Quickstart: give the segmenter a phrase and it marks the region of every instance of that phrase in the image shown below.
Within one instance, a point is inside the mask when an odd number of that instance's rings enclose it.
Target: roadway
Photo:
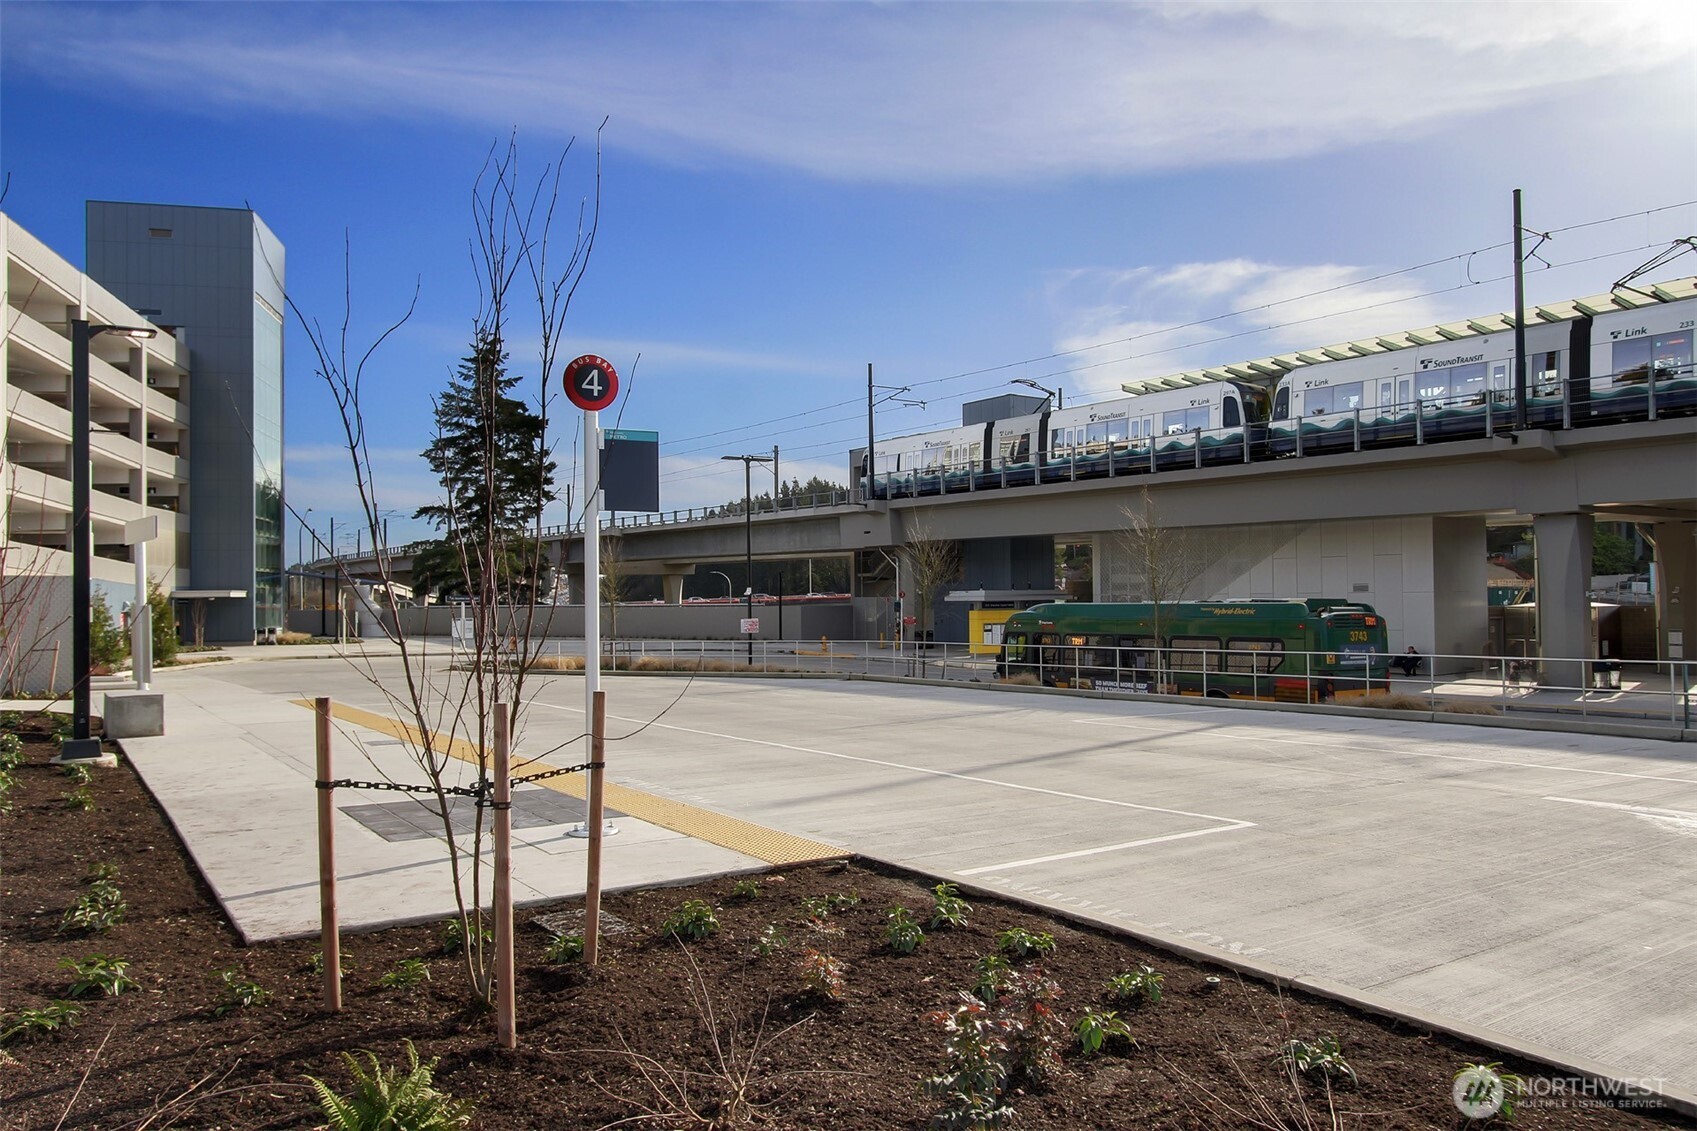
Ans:
[[[1697,1093],[1697,1005],[1679,987],[1697,984],[1697,941],[1689,936],[1689,909],[1697,899],[1697,773],[1691,745],[1641,738],[1474,728],[1366,717],[1233,710],[1199,703],[1119,701],[854,681],[609,677],[608,780],[626,788],[1141,933],[1342,989],[1364,999],[1498,1031],[1519,1042]],[[193,704],[255,702],[330,692],[348,706],[389,714],[393,706],[340,661],[305,659],[289,663],[240,663],[165,675],[160,686]],[[583,730],[581,677],[540,677],[519,737],[520,755],[542,753]],[[652,846],[632,819],[630,834],[608,840],[608,866]],[[151,783],[171,740],[136,760]],[[399,675],[396,660],[371,661],[380,680]],[[266,741],[276,742],[287,713],[280,708]]]

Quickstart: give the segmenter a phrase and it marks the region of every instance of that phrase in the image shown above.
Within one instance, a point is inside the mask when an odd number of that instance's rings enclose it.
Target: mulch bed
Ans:
[[[70,976],[59,961],[103,954],[127,958],[137,991],[84,999],[80,1024],[56,1035],[8,1041],[0,1059],[0,1128],[312,1128],[325,1122],[304,1078],[310,1073],[345,1089],[349,1077],[339,1052],[371,1049],[385,1065],[404,1063],[404,1039],[438,1064],[437,1086],[475,1104],[475,1129],[717,1126],[733,1118],[731,1079],[744,1075],[752,1126],[865,1131],[927,1127],[940,1105],[920,1085],[945,1067],[943,1033],[926,1015],[956,1005],[1003,929],[1051,933],[1057,946],[1039,965],[1061,990],[1053,1005],[1064,1055],[1044,1078],[1020,1077],[1009,1095],[1019,1129],[1333,1127],[1322,1077],[1290,1078],[1279,1056],[1286,1040],[1334,1036],[1360,1081],[1332,1089],[1338,1127],[1455,1128],[1467,1124],[1450,1101],[1453,1076],[1464,1064],[1505,1060],[1496,1052],[1258,983],[1095,930],[988,899],[975,899],[968,927],[930,931],[915,955],[895,955],[884,939],[887,910],[899,904],[928,919],[933,881],[858,861],[762,875],[757,896],[735,895],[735,880],[609,895],[602,909],[629,929],[603,935],[599,967],[551,966],[542,955],[550,934],[529,920],[573,905],[523,911],[517,936],[520,1048],[499,1050],[492,1014],[470,1003],[463,960],[443,953],[440,927],[402,927],[346,938],[345,1011],[324,1011],[311,940],[243,947],[132,769],[94,771],[91,811],[66,806],[72,781],[47,763],[55,748],[35,720],[25,720],[28,741],[0,832],[0,1027],[65,995]],[[1671,1114],[1582,1107],[1524,1100],[1514,1127],[1642,1128],[1681,1125]],[[61,931],[61,919],[99,863],[116,866],[127,915],[104,935]],[[1118,1009],[1137,1040],[1085,1058],[1067,1030],[1087,1006]],[[1158,1004],[1118,1006],[1105,995],[1108,978],[1148,963],[1165,975]],[[709,901],[721,925],[709,939],[683,944],[660,926],[689,898]],[[806,947],[847,964],[841,1001],[809,989],[796,964]],[[217,1015],[229,969],[270,992],[270,1001]],[[409,957],[424,962],[430,978],[410,988],[381,988],[378,979]],[[819,930],[807,923],[804,900],[858,896]],[[764,957],[755,953],[763,933],[776,923],[791,945]],[[1549,1073],[1511,1061],[1506,1067],[1530,1078]]]

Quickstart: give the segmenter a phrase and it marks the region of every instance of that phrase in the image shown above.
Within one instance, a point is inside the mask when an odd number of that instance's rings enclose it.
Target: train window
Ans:
[[[1615,383],[1624,384],[1643,384],[1647,378],[1651,354],[1651,341],[1647,338],[1637,338],[1614,343],[1612,353],[1612,370]]]
[[[1170,436],[1208,428],[1208,406],[1196,406],[1190,408],[1171,411],[1164,413],[1162,419],[1163,434]]]
[[[1210,671],[1221,671],[1221,640],[1216,637],[1175,637],[1169,639],[1169,666],[1175,670]]]
[[[1535,355],[1530,359],[1531,377],[1535,395],[1553,396],[1561,393],[1560,351],[1547,351],[1540,355]]]
[[[1411,385],[1409,381],[1405,379],[1399,382],[1398,401],[1401,404],[1407,404],[1411,402],[1410,391]]]
[[[1675,334],[1658,336],[1652,340],[1652,361],[1657,381],[1686,376],[1691,376],[1694,362],[1692,333],[1685,331]]]
[[[1353,411],[1363,405],[1363,386],[1361,381],[1334,386],[1309,390],[1306,396],[1305,407],[1310,415]]]
[[[1284,641],[1279,639],[1230,638],[1226,642],[1226,670],[1230,672],[1253,673],[1269,673],[1277,671],[1282,666]]]
[[[1288,419],[1290,415],[1290,389],[1288,385],[1281,385],[1276,392],[1271,417],[1274,421]]]
[[[1237,427],[1242,423],[1238,399],[1235,394],[1228,394],[1222,401],[1222,427]]]
[[[1125,417],[1106,422],[1106,438],[1111,442],[1125,441],[1128,437],[1130,423]]]
[[[1487,383],[1487,366],[1483,363],[1451,367],[1449,371],[1451,392],[1452,399],[1482,403]]]

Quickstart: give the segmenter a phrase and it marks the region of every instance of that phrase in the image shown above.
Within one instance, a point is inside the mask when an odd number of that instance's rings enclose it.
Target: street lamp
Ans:
[[[73,690],[72,737],[64,742],[55,762],[64,763],[97,760],[102,756],[99,738],[90,738],[91,694],[92,535],[90,447],[90,345],[93,338],[103,333],[121,333],[133,339],[148,339],[157,335],[156,328],[92,324],[85,319],[70,319],[72,367],[73,589]]]
[[[1010,383],[1028,387],[1043,393],[1053,401],[1057,410],[1064,408],[1063,394],[1061,389],[1049,389],[1032,380],[1031,379],[1010,379]]]
[[[745,619],[753,620],[752,526],[751,485],[751,467],[754,462],[767,463],[774,462],[775,456],[735,455],[725,455],[720,458],[726,461],[742,461],[745,469],[745,551],[747,570],[746,612]],[[748,633],[747,652],[748,664],[753,665],[753,635]]]
[[[720,571],[708,571],[713,575],[719,576],[725,580],[727,585],[727,599],[734,597],[734,589],[731,580],[728,575]]]

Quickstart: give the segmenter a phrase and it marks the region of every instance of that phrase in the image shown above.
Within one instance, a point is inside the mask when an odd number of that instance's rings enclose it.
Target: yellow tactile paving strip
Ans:
[[[777,865],[789,865],[849,855],[844,849],[788,834],[640,790],[603,781],[604,804],[637,819]],[[422,738],[416,726],[369,711],[332,702],[332,715],[337,719],[416,744]],[[581,800],[586,796],[586,774],[578,773],[545,779],[534,783]],[[438,739],[438,746],[457,759],[475,765],[478,761],[476,745],[456,737],[445,743]],[[515,770],[518,776],[544,769],[546,763],[530,763]],[[311,699],[292,700],[293,704],[312,710],[315,705]]]

